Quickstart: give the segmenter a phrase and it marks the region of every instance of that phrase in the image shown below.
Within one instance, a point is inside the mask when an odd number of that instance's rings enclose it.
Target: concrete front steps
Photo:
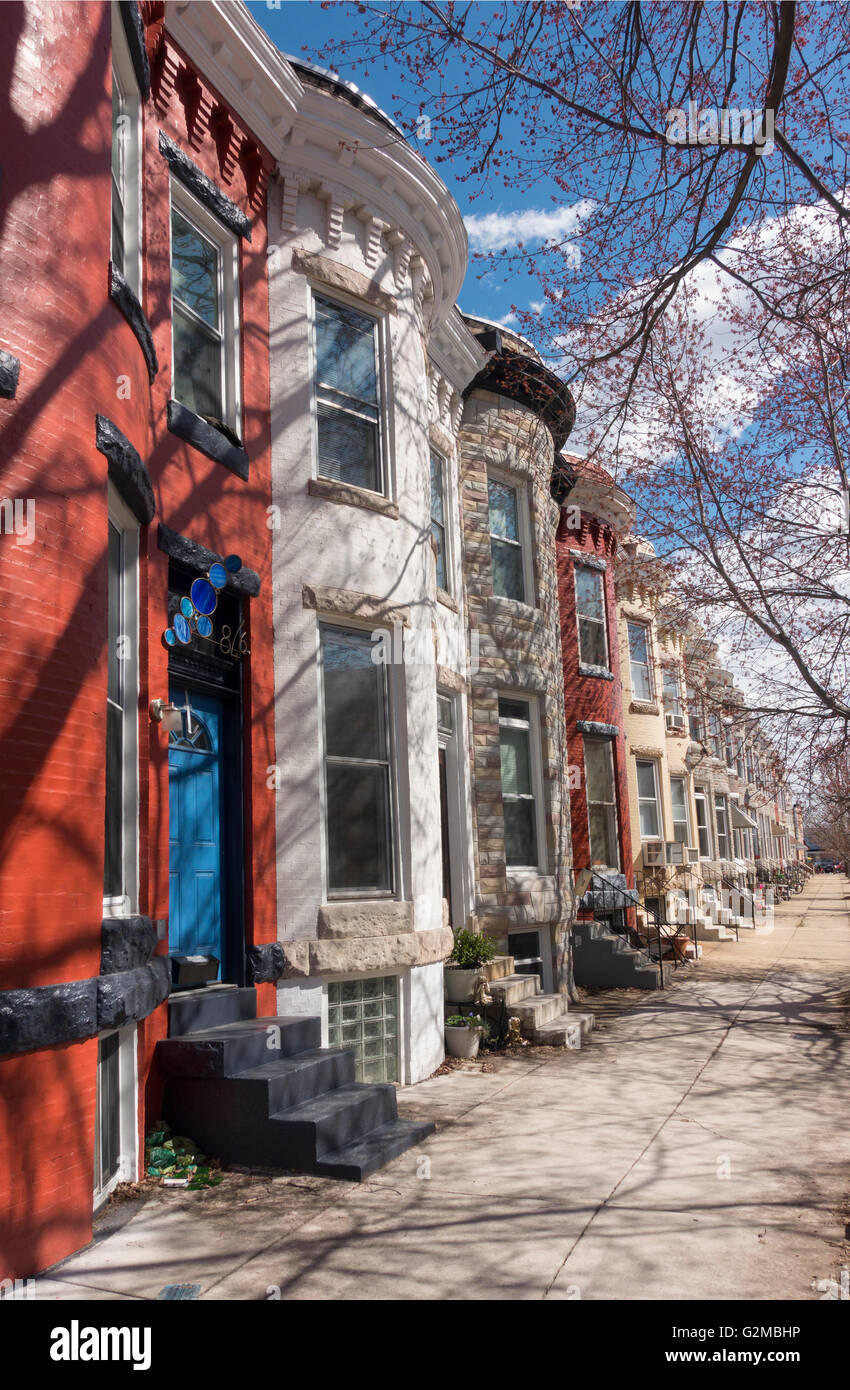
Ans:
[[[563,997],[559,994],[542,993],[539,975],[519,974],[506,974],[489,981],[488,990],[496,1003],[504,1002],[507,1017],[519,1017],[522,1036],[534,1044],[572,1048],[579,1048],[583,1037],[587,1036],[593,1027],[594,1015],[565,1009]]]
[[[311,1016],[244,1017],[251,1004],[223,997],[213,1011],[222,1020],[210,1025],[210,999],[197,1014],[207,1026],[163,1040],[157,1044],[157,1058],[166,1079],[163,1114],[175,1133],[188,1135],[208,1153],[229,1162],[289,1169],[358,1182],[432,1133],[435,1124],[399,1120],[393,1084],[365,1084],[354,1081],[355,1056],[349,1049],[321,1048],[321,1021]],[[239,990],[231,994],[254,996],[254,992]]]
[[[656,989],[662,986],[658,963],[651,960],[646,952],[631,946],[624,936],[613,931],[603,923],[591,921],[577,921],[573,933],[573,965],[575,982],[582,987]],[[673,971],[673,964],[665,961],[662,966],[664,986],[671,982]]]

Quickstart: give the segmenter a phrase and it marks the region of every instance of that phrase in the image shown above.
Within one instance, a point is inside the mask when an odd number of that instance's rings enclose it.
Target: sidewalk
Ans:
[[[813,878],[805,893],[778,907],[773,934],[708,945],[699,967],[618,1014],[611,1012],[581,1052],[500,1059],[491,1071],[456,1071],[400,1093],[400,1114],[432,1116],[439,1128],[431,1139],[358,1187],[315,1178],[232,1174],[219,1188],[197,1193],[163,1190],[108,1217],[125,1223],[38,1281],[38,1298],[156,1298],[166,1284],[199,1284],[202,1299],[817,1299],[849,1262],[850,1140],[850,886],[841,875]]]

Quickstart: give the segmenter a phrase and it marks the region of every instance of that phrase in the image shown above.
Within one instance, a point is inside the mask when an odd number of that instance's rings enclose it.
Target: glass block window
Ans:
[[[520,530],[518,489],[491,477],[488,482],[489,524],[494,595],[526,602],[522,540]]]
[[[316,294],[314,298],[314,338],[315,390],[318,448],[318,472],[320,476],[379,493],[383,490],[381,457],[379,371],[379,326],[376,320],[354,309]]]
[[[604,595],[604,577],[602,573],[587,566],[575,565],[575,581],[579,642],[579,658],[582,663],[608,669],[608,660]]]
[[[644,624],[629,622],[627,625],[632,688],[634,698],[639,701],[651,702],[654,697],[654,692],[650,659],[649,638],[648,627]]]
[[[399,1080],[398,1045],[399,1034],[398,1015],[398,979],[394,976],[330,983],[328,991],[329,1017],[329,1046],[349,1048],[355,1053],[355,1073],[357,1081],[374,1082],[393,1082]]]

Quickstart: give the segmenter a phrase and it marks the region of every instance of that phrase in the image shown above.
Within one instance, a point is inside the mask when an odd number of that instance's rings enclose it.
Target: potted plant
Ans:
[[[446,1050],[449,1056],[473,1060],[478,1054],[481,1038],[486,1026],[482,1017],[478,1015],[464,1016],[460,1014],[454,1014],[446,1018],[445,1029]]]
[[[483,979],[482,967],[491,960],[496,953],[496,943],[489,937],[462,929],[456,935],[453,949],[444,966],[444,996],[446,1000],[457,1004],[474,1002],[477,989]]]

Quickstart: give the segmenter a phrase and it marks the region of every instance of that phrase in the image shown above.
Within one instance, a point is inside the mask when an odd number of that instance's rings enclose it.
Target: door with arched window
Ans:
[[[171,955],[214,956],[220,965],[224,957],[224,893],[222,775],[223,702],[214,695],[172,685],[170,700],[182,710],[182,730],[170,733],[168,750],[170,839],[169,950]]]

